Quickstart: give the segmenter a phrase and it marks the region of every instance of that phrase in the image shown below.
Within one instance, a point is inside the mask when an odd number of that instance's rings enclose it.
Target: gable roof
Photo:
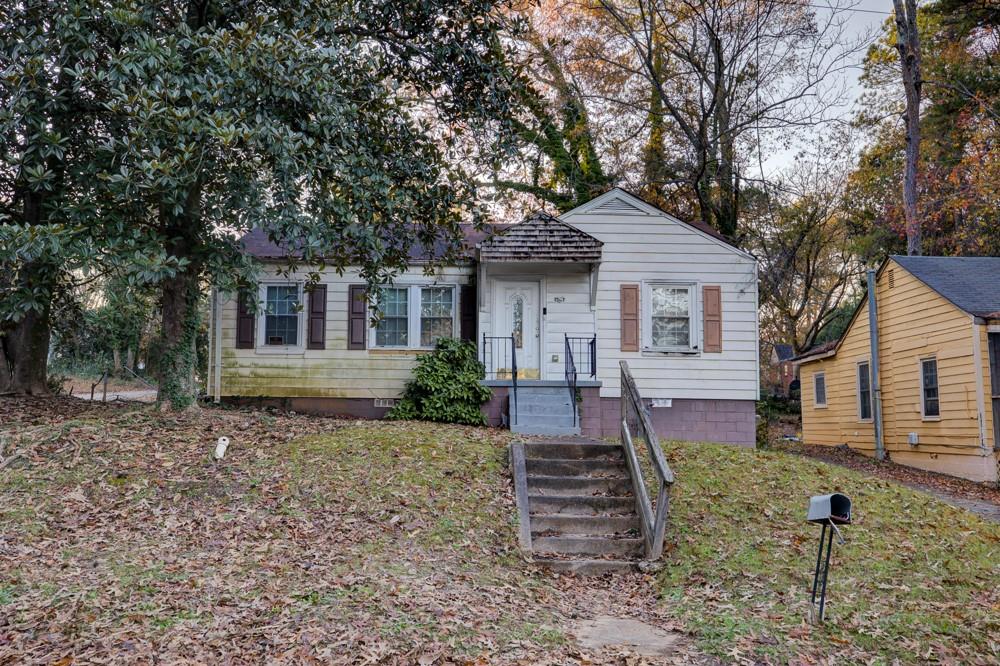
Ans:
[[[663,216],[684,226],[690,228],[751,259],[755,259],[751,254],[735,245],[731,240],[713,227],[700,221],[691,221],[683,220],[621,187],[616,186],[603,194],[560,215],[560,219],[575,215],[600,214]]]
[[[890,258],[919,280],[958,308],[974,316],[985,318],[999,316],[1000,310],[1000,257],[957,257],[892,255]]]
[[[262,229],[254,228],[240,239],[245,252],[261,260],[282,260],[292,258],[301,258],[301,252],[286,243],[278,244],[271,241]],[[490,228],[478,229],[472,225],[461,225],[463,236],[463,246],[459,256],[467,260],[472,258],[476,244],[497,230],[506,229],[508,225],[495,225]],[[417,263],[441,259],[445,253],[445,242],[439,241],[430,247],[415,242],[409,249],[409,261]]]
[[[600,261],[603,243],[592,236],[545,212],[536,212],[523,221],[491,235],[478,244],[480,261],[519,261],[584,262],[595,263]]]

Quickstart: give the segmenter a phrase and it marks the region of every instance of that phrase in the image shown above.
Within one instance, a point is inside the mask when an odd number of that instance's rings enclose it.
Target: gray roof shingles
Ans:
[[[502,261],[585,262],[600,262],[603,243],[592,236],[544,212],[537,212],[521,223],[514,225],[483,240],[478,246],[480,260],[489,262]]]
[[[1000,257],[956,257],[892,255],[891,258],[915,277],[960,309],[977,317],[989,318],[999,316],[1000,310]]]

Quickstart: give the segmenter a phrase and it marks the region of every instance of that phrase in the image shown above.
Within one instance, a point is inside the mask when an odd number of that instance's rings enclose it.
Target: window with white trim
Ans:
[[[932,358],[934,357],[920,360],[921,372],[921,400],[922,416],[925,418],[935,419],[940,417],[939,389],[938,384],[938,371],[936,358]]]
[[[259,347],[301,347],[302,322],[302,285],[295,283],[261,284],[261,301],[263,306],[259,323],[260,328]]]
[[[696,284],[658,283],[645,284],[643,337],[644,348],[655,351],[674,351],[686,352],[698,349]]]
[[[858,406],[858,418],[862,421],[867,421],[872,419],[872,399],[871,382],[870,365],[868,361],[862,361],[857,364],[857,384]]]
[[[456,288],[451,285],[396,285],[382,289],[378,304],[379,317],[372,331],[373,347],[409,349],[432,348],[440,337],[454,337],[457,326]]]
[[[819,372],[814,375],[814,407],[826,407],[827,405],[825,374],[824,372]]]

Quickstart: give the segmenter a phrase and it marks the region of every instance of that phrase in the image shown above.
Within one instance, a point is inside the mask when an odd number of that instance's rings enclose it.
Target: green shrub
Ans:
[[[476,345],[453,338],[440,338],[437,343],[434,351],[423,356],[418,360],[411,379],[406,385],[403,396],[386,417],[392,419],[413,419],[473,425],[486,425],[485,417],[480,410],[481,405],[490,398],[492,391],[479,383],[484,375],[484,366],[478,361]]]

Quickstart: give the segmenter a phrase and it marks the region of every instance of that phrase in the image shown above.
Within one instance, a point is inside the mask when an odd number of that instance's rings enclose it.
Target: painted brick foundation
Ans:
[[[671,407],[657,407],[651,409],[653,424],[659,436],[663,439],[725,443],[751,447],[755,446],[756,436],[755,402],[748,400],[685,399],[673,399]],[[594,395],[583,394],[581,425],[583,436],[618,438],[620,433],[620,400],[616,398],[600,398],[596,395],[599,389],[591,389]]]

